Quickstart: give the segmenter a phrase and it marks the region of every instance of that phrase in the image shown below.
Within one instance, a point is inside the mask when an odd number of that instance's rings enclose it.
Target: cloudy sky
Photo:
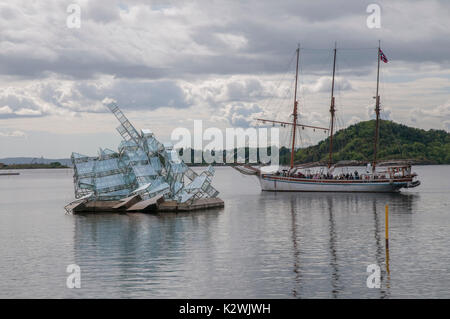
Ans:
[[[170,140],[172,130],[177,127],[193,128],[193,120],[203,120],[203,127],[250,127],[257,116],[286,120],[292,108],[292,93],[295,68],[294,53],[299,42],[301,47],[300,98],[301,122],[327,126],[332,65],[332,49],[337,41],[337,92],[338,126],[342,128],[373,116],[378,39],[389,61],[381,70],[381,100],[384,118],[416,127],[450,130],[450,4],[448,0],[404,1],[377,1],[381,11],[381,28],[369,28],[367,7],[375,1],[350,0],[280,1],[257,0],[239,1],[128,1],[100,0],[42,1],[0,1],[0,157],[23,156],[68,157],[72,151],[95,155],[99,146],[115,149],[121,138],[115,130],[117,122],[101,103],[106,98],[114,98],[136,127],[152,129],[162,141]],[[80,6],[81,28],[69,28],[67,22],[73,12],[67,8],[74,3]],[[301,142],[308,144],[325,137],[323,133],[305,131]]]

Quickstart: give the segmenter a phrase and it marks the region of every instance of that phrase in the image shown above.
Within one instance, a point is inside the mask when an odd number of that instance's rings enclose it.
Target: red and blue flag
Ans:
[[[379,52],[381,61],[385,62],[383,63],[388,63],[388,59],[387,58],[381,49],[379,49]]]

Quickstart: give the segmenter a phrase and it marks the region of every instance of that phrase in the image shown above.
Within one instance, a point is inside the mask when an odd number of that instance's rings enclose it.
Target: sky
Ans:
[[[16,1],[0,1],[0,158],[20,156],[66,158],[73,152],[95,156],[99,147],[117,148],[121,136],[115,130],[119,123],[101,102],[113,98],[137,129],[150,128],[160,141],[170,141],[172,131],[179,126],[193,131],[193,120],[203,120],[203,128],[255,127],[257,117],[286,121],[292,113],[296,47],[300,44],[299,102],[300,123],[328,127],[333,50],[337,45],[336,104],[338,129],[373,117],[378,39],[389,63],[381,63],[380,80],[382,118],[420,128],[450,130],[450,2],[446,0],[407,1],[319,0],[177,1],[51,0],[43,1],[20,0]],[[298,146],[306,146],[325,138],[326,134],[304,129]],[[369,27],[373,11],[367,9],[372,3],[380,8],[379,28]],[[74,25],[72,3],[80,9],[79,29]],[[279,135],[286,137],[288,132]]]

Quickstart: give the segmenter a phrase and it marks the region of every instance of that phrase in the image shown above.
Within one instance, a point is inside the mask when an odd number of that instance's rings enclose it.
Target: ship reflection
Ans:
[[[372,199],[372,204],[374,223],[374,235],[376,248],[375,257],[376,263],[381,267],[381,273],[380,275],[382,284],[380,288],[380,298],[387,298],[390,294],[390,276],[386,276],[386,273],[389,273],[388,248],[384,246],[385,250],[384,252],[382,241],[384,242],[383,232],[383,228],[384,222],[382,222],[380,227],[380,212],[384,212],[384,206],[377,205],[376,199]],[[386,266],[384,270],[381,266],[382,264]],[[381,215],[384,216],[384,214]]]
[[[336,232],[335,227],[335,222],[333,216],[333,200],[328,197],[327,200],[328,209],[329,217],[329,238],[330,260],[330,264],[332,271],[331,283],[332,287],[332,292],[333,298],[337,298],[339,291],[340,291],[339,286],[339,274],[337,254]]]
[[[337,299],[343,290],[344,279],[349,274],[342,274],[341,268],[355,269],[344,252],[340,253],[340,246],[350,245],[339,238],[345,236],[353,241],[359,241],[351,233],[353,229],[346,224],[351,222],[348,218],[350,212],[365,216],[372,215],[372,222],[368,219],[368,223],[363,228],[368,230],[366,238],[359,238],[373,243],[367,251],[361,251],[361,255],[367,254],[368,259],[372,259],[381,267],[381,288],[377,290],[380,298],[388,298],[390,294],[390,276],[391,272],[389,250],[385,245],[384,234],[384,205],[389,205],[394,213],[402,215],[402,221],[407,227],[411,222],[411,215],[419,194],[362,194],[358,193],[342,194],[293,193],[291,194],[280,194],[274,195],[280,200],[289,198],[291,219],[291,234],[293,257],[294,287],[291,294],[295,297],[302,298],[301,292],[308,279],[302,272],[301,268],[313,267],[307,260],[311,260],[311,256],[307,256],[308,250],[299,247],[307,247],[314,231],[313,225],[308,224],[312,220],[306,214],[321,215],[321,222],[327,222],[328,235],[321,232],[320,236],[325,236],[328,243],[323,245],[324,249],[328,249],[328,267],[330,291],[329,296]],[[366,285],[365,280],[360,286]]]
[[[228,210],[224,215],[222,209],[186,213],[150,215],[142,214],[99,214],[73,216],[75,221],[74,244],[74,260],[82,268],[85,287],[96,282],[105,282],[105,287],[120,287],[120,297],[130,297],[139,289],[149,295],[169,297],[174,292],[186,293],[196,288],[198,295],[208,296],[208,289],[214,289],[212,282],[202,280],[202,285],[193,288],[182,285],[195,285],[195,281],[181,281],[187,273],[196,272],[191,278],[212,277],[223,285],[216,289],[217,296],[233,294],[234,281],[246,279],[243,289],[248,288],[256,294],[262,289],[272,292],[271,287],[261,286],[261,272],[265,277],[269,271],[262,269],[260,256],[282,252],[279,259],[266,259],[266,267],[275,274],[280,269],[284,270],[283,282],[272,289],[296,298],[309,297],[329,298],[358,297],[360,292],[374,298],[389,298],[391,291],[390,275],[395,273],[395,259],[396,251],[395,232],[391,237],[391,257],[385,247],[384,234],[384,206],[389,205],[393,223],[398,226],[399,221],[406,232],[413,225],[412,216],[420,194],[388,194],[264,193],[251,206],[240,203],[228,206]],[[366,266],[374,263],[381,267],[381,289],[366,289]],[[235,231],[235,226],[255,222],[256,217],[260,228],[251,228],[251,234]],[[233,255],[234,247],[245,249],[255,258],[247,258],[243,255]],[[265,213],[275,208],[280,219],[275,223]],[[270,230],[271,240],[265,241],[267,233],[260,229]],[[232,265],[243,271],[233,271]],[[285,227],[285,231],[280,233],[280,227]],[[272,242],[276,242],[277,246],[270,246]],[[229,245],[234,241],[238,246]],[[248,211],[242,212],[245,207]]]
[[[296,218],[297,220],[295,209],[294,211],[295,203],[293,196],[290,201],[291,211],[291,220],[292,224],[291,226],[292,232],[292,236],[294,259],[294,265],[295,281],[295,285],[292,292],[293,296],[296,297],[299,295],[298,288],[296,287],[301,287],[300,283],[301,283],[300,259],[300,248],[298,243],[297,224]]]

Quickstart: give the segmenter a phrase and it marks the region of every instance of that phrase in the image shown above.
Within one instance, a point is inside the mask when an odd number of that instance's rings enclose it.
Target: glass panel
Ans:
[[[117,129],[124,139],[118,147],[119,153],[109,149],[100,149],[97,157],[90,157],[77,153],[72,153],[71,159],[74,166],[75,196],[79,198],[89,193],[94,194],[97,199],[105,200],[118,199],[128,196],[132,191],[143,191],[143,195],[151,197],[162,193],[166,199],[186,201],[204,196],[215,196],[219,193],[210,184],[210,178],[214,173],[214,169],[211,165],[199,175],[189,168],[181,159],[171,143],[161,144],[148,129],[142,130],[140,135],[137,131],[115,104],[111,104],[109,107],[121,124]],[[186,187],[184,183],[185,178],[191,181]],[[163,167],[161,160],[165,163]]]
[[[132,168],[134,173],[136,177],[149,176],[155,176],[159,175],[157,173],[152,166],[148,165],[140,165],[138,166],[133,166]]]

